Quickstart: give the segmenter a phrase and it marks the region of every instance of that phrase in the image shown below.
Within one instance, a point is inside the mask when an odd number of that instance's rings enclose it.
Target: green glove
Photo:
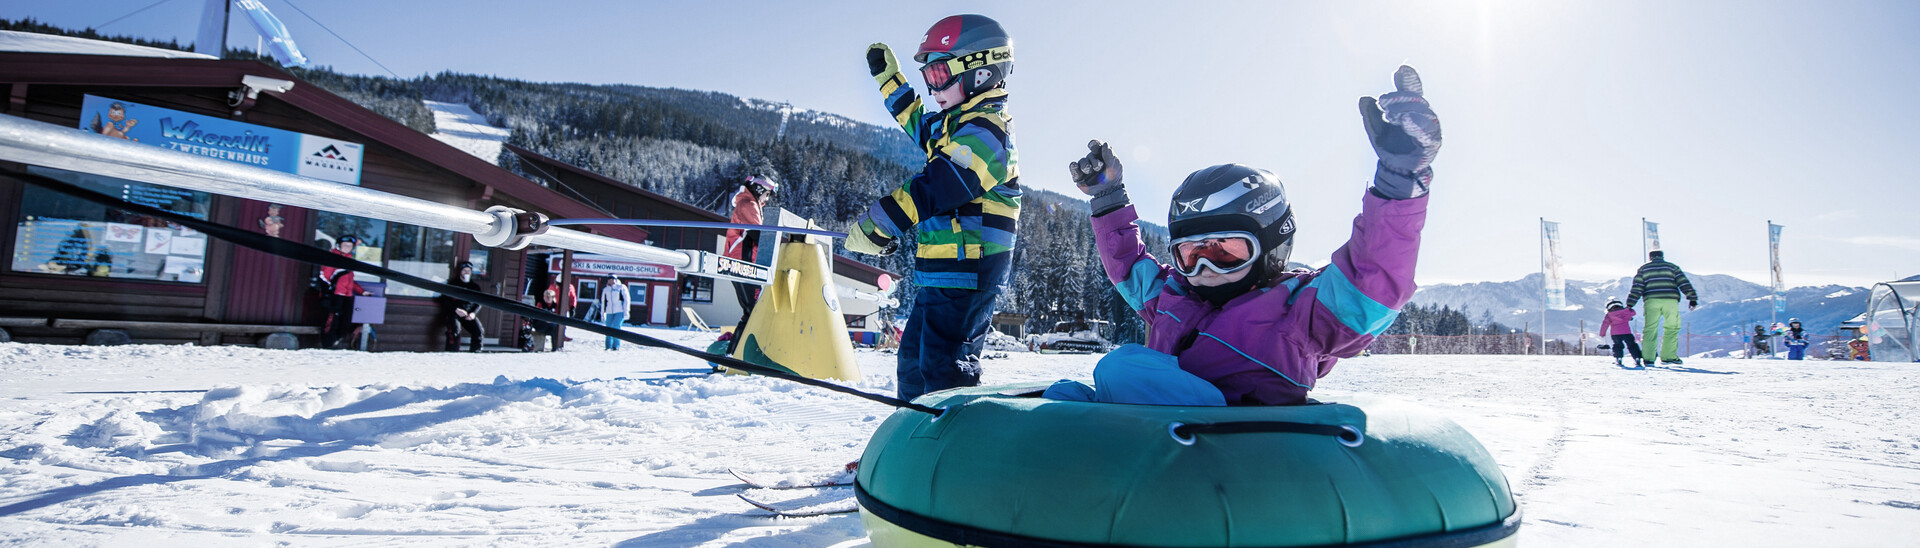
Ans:
[[[889,47],[883,43],[874,43],[868,47],[866,56],[871,75],[875,78],[876,82],[883,85],[897,76],[899,72],[899,67]]]
[[[844,245],[847,250],[858,253],[873,255],[887,255],[892,252],[891,239],[887,239],[883,242],[878,242],[862,227],[863,223],[856,221],[846,230],[847,234]]]

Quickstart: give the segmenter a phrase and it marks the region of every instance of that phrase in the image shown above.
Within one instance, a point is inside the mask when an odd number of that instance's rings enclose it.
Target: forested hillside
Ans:
[[[775,174],[783,188],[775,203],[834,229],[842,228],[919,169],[924,156],[898,128],[883,128],[832,115],[718,93],[624,85],[549,84],[449,73],[404,80],[295,69],[300,77],[426,133],[431,131],[431,117],[419,101],[428,100],[469,104],[493,124],[513,131],[508,142],[648,190],[724,214],[735,184],[753,170]],[[1025,199],[1013,279],[997,309],[1029,316],[1029,330],[1044,330],[1058,321],[1088,318],[1114,321],[1117,341],[1141,341],[1144,329],[1106,279],[1095,254],[1084,199],[1028,189]],[[847,255],[909,276],[901,284],[901,299],[912,300],[911,255],[905,252],[887,257]],[[1147,227],[1152,250],[1164,247],[1165,228]],[[519,169],[510,154],[500,161],[507,169]]]

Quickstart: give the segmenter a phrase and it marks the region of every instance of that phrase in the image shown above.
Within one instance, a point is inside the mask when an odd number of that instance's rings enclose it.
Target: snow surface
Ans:
[[[768,378],[709,375],[703,362],[654,348],[604,352],[596,336],[578,333],[565,352],[541,354],[365,353],[320,350],[276,351],[237,347],[0,345],[0,539],[24,545],[364,545],[866,546],[857,515],[777,519],[736,499],[743,491],[759,498],[848,498],[848,488],[788,491],[749,490],[726,472],[729,467],[773,478],[829,472],[858,457],[870,434],[892,409],[869,401]],[[1418,402],[1468,428],[1500,462],[1525,512],[1520,541],[1529,546],[1708,545],[1911,545],[1920,535],[1920,423],[1914,419],[1920,372],[1911,364],[1697,359],[1677,368],[1624,371],[1603,358],[1519,356],[1377,356],[1343,361],[1314,394],[1328,402],[1362,391]],[[1012,354],[983,362],[989,384],[1088,377],[1099,355]],[[891,393],[893,355],[859,351],[865,390]],[[710,336],[651,328],[641,331],[684,344],[703,345]]]
[[[450,103],[431,101],[423,101],[426,107],[433,112],[436,131],[432,137],[490,163],[497,163],[504,142],[511,134],[510,130],[489,125],[485,117],[476,112],[467,103]]]

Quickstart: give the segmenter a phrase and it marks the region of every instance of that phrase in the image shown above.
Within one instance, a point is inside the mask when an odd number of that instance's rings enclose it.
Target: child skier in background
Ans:
[[[1423,87],[1415,70],[1404,65],[1395,72],[1396,92],[1359,100],[1364,127],[1379,160],[1347,243],[1333,253],[1330,265],[1317,270],[1286,270],[1295,230],[1293,214],[1281,183],[1271,172],[1237,164],[1213,166],[1192,173],[1173,194],[1169,220],[1171,266],[1158,263],[1142,242],[1135,212],[1123,187],[1121,164],[1106,144],[1094,140],[1086,158],[1070,164],[1070,176],[1091,199],[1092,224],[1104,268],[1123,298],[1149,324],[1147,346],[1127,345],[1107,355],[1096,368],[1094,388],[1064,380],[1048,390],[1049,398],[1172,405],[1285,405],[1306,403],[1308,391],[1340,358],[1356,356],[1391,324],[1415,290],[1414,274],[1432,172],[1429,166],[1442,143],[1439,122],[1423,96]]]
[[[1789,321],[1789,328],[1783,337],[1783,344],[1788,350],[1788,360],[1804,360],[1806,348],[1810,345],[1810,339],[1805,332],[1801,323],[1796,317]]]
[[[1617,366],[1622,366],[1623,350],[1634,359],[1635,368],[1641,368],[1642,353],[1639,345],[1632,333],[1629,325],[1635,314],[1634,310],[1625,306],[1621,301],[1615,299],[1609,301],[1607,305],[1608,312],[1603,319],[1599,333],[1601,337],[1611,337],[1611,347]]]
[[[890,194],[879,199],[848,231],[847,250],[881,256],[893,251],[893,242],[911,228],[918,234],[913,277],[918,288],[898,352],[898,395],[909,400],[931,391],[980,384],[982,354],[994,304],[1010,274],[1022,193],[1004,83],[1013,65],[1011,37],[992,19],[979,15],[955,15],[934,23],[914,56],[930,94],[941,108],[937,113],[923,113],[921,99],[907,83],[887,45],[874,43],[867,50],[867,63],[890,113],[926,154],[926,166]]]
[[[1748,358],[1752,358],[1764,355],[1770,358],[1772,353],[1769,342],[1770,335],[1766,331],[1764,326],[1756,324],[1751,337],[1753,351]]]

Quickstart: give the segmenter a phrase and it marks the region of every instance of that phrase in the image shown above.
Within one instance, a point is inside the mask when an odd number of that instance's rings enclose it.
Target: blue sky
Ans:
[[[1659,221],[1668,257],[1692,272],[1729,274],[1766,283],[1766,221],[1786,225],[1782,251],[1788,285],[1859,284],[1920,274],[1920,192],[1900,158],[1920,158],[1920,113],[1901,92],[1918,89],[1920,4],[1906,2],[1414,1],[1392,2],[666,2],[262,0],[286,23],[309,59],[344,72],[385,75],[383,70],[290,6],[296,5],[403,77],[451,70],[537,81],[633,84],[717,91],[796,104],[877,124],[889,123],[865,70],[861,51],[870,42],[887,42],[908,58],[927,26],[945,14],[973,12],[993,16],[1015,35],[1017,67],[1009,83],[1025,185],[1073,193],[1062,169],[1094,137],[1114,142],[1142,217],[1164,220],[1167,196],[1188,172],[1217,163],[1240,162],[1272,170],[1286,182],[1300,223],[1295,259],[1319,264],[1344,241],[1374,160],[1357,119],[1356,97],[1390,91],[1389,74],[1402,62],[1419,68],[1448,137],[1438,162],[1418,277],[1421,283],[1510,280],[1539,270],[1539,218],[1561,222],[1569,278],[1599,280],[1630,275],[1640,262],[1639,220]],[[67,27],[97,26],[152,4],[152,0],[100,0],[88,2],[6,2],[0,17],[31,17]],[[171,0],[100,29],[109,33],[191,42],[202,0]],[[231,45],[251,46],[250,27],[236,17]]]

